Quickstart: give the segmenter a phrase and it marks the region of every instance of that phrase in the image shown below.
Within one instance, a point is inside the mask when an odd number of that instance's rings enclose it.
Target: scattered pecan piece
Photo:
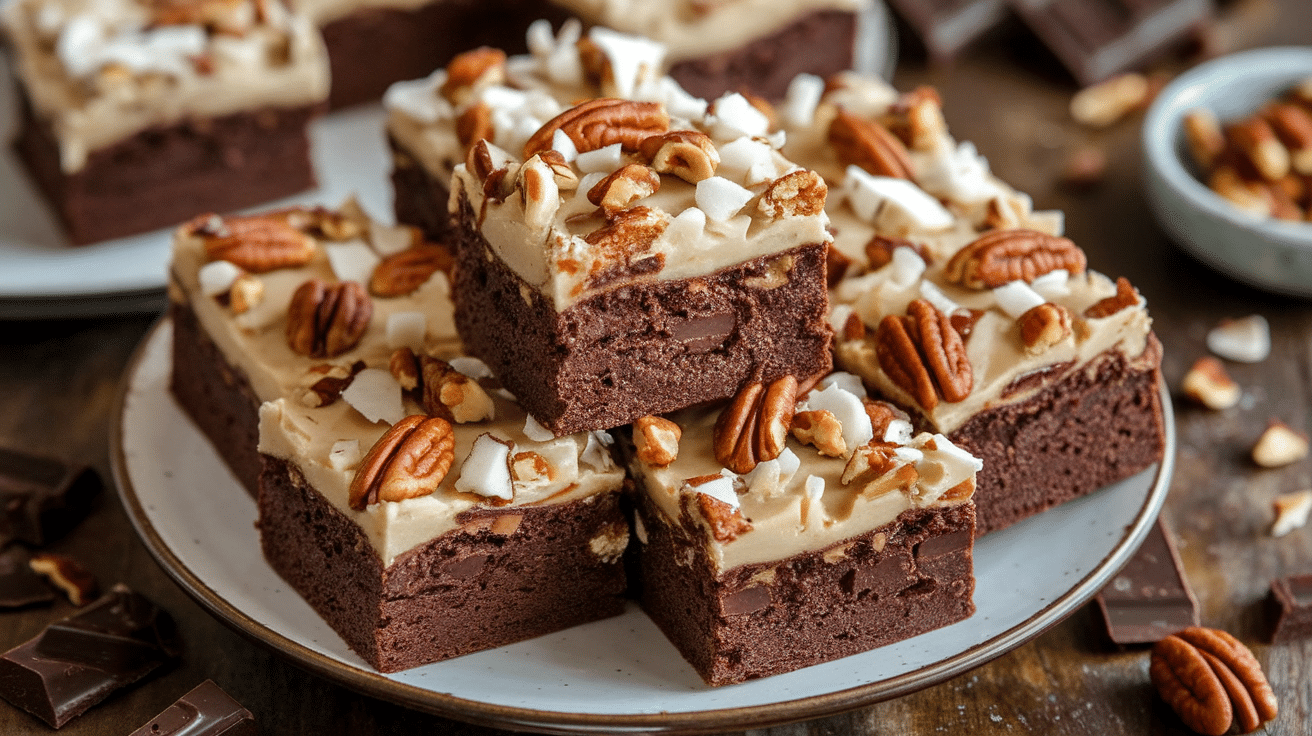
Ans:
[[[282,268],[301,266],[309,262],[317,249],[314,239],[288,222],[286,217],[271,214],[258,216],[221,218],[211,214],[198,217],[184,226],[184,231],[202,237],[208,261],[226,260],[251,273],[263,273]]]
[[[842,331],[844,340],[851,341],[862,339],[866,336],[867,331],[866,326],[858,314],[854,312],[849,314],[844,323]]]
[[[1288,174],[1291,168],[1290,154],[1267,121],[1260,116],[1251,116],[1247,118],[1224,127],[1224,134],[1227,140],[1264,179],[1274,182]]]
[[[375,444],[361,461],[348,490],[348,501],[352,509],[362,512],[368,505],[384,501],[399,501],[431,494],[440,484],[454,461],[454,436],[451,424],[442,418],[413,415],[405,418],[393,425]]]
[[[896,465],[895,452],[897,445],[876,439],[855,450],[845,467],[841,479],[843,485],[857,484],[864,485],[883,476]]]
[[[98,597],[99,589],[97,581],[93,574],[74,558],[66,555],[45,552],[32,555],[28,562],[30,569],[48,579],[50,583],[61,590],[73,605],[82,606]]]
[[[463,424],[482,421],[494,417],[495,406],[492,400],[476,381],[461,373],[442,360],[423,354],[419,359],[423,407],[430,415]]]
[[[871,420],[874,440],[882,441],[890,424],[897,419],[910,423],[910,417],[908,413],[888,402],[880,400],[863,399],[863,403],[867,416]]]
[[[417,391],[421,385],[422,376],[418,357],[409,346],[395,349],[389,358],[389,371],[404,391]]]
[[[670,119],[663,105],[659,103],[600,98],[587,101],[561,113],[533,134],[525,144],[522,158],[527,159],[540,152],[551,148],[554,132],[559,129],[569,136],[579,153],[596,150],[618,142],[625,151],[636,152],[646,138],[668,131]]]
[[[1117,293],[1113,296],[1107,297],[1095,303],[1085,310],[1084,316],[1088,318],[1104,318],[1112,315],[1126,308],[1134,307],[1140,302],[1137,292],[1127,279],[1119,276],[1116,283]]]
[[[1072,333],[1070,312],[1066,307],[1049,302],[1045,302],[1026,311],[1018,319],[1022,340],[1027,352],[1033,355],[1041,354]]]
[[[459,54],[450,61],[446,68],[447,77],[440,89],[441,94],[455,106],[463,105],[476,87],[505,82],[506,54],[499,49],[483,46]]]
[[[1312,112],[1299,105],[1283,102],[1276,102],[1263,109],[1263,114],[1280,140],[1289,151],[1291,158],[1291,166],[1296,173],[1307,175],[1312,173]]]
[[[932,265],[933,257],[926,246],[903,238],[876,234],[871,239],[865,247],[869,271],[877,270],[891,263],[895,249],[901,247],[911,248],[927,265]]]
[[[831,288],[838,284],[846,274],[853,261],[831,243],[826,248],[826,277],[827,285]]]
[[[1201,627],[1190,627],[1159,641],[1153,648],[1150,659],[1150,678],[1162,697],[1190,728],[1202,734],[1221,736],[1236,722],[1242,733],[1255,731],[1261,724],[1274,719],[1279,711],[1276,699],[1257,661],[1248,648],[1225,631]]]
[[[458,117],[455,125],[457,137],[462,146],[467,148],[480,140],[494,141],[494,127],[492,123],[492,112],[490,107],[487,103],[480,101],[465,109]]]
[[[812,445],[822,455],[832,457],[840,457],[846,454],[847,446],[842,433],[842,426],[832,412],[825,410],[812,410],[795,413],[791,423],[791,431],[800,443]]]
[[[358,344],[368,326],[373,310],[372,302],[362,286],[356,282],[350,281],[327,284],[317,279],[309,279],[294,292],[288,311],[286,335],[289,346],[296,353],[316,358],[331,357],[346,352]]]
[[[926,300],[918,299],[908,304],[908,316],[886,315],[876,330],[876,357],[881,367],[893,382],[909,394],[927,410],[934,409],[941,395],[947,402],[960,402],[968,396],[973,386],[973,375],[962,339],[947,317]]]
[[[799,169],[779,177],[770,183],[758,201],[758,208],[761,213],[772,219],[786,219],[815,216],[823,212],[827,193],[827,186],[821,177],[814,171]]]
[[[660,177],[653,169],[642,164],[633,163],[622,166],[600,181],[588,191],[587,197],[590,202],[601,207],[608,212],[617,211],[628,207],[638,200],[651,196],[660,189]]]
[[[1309,454],[1309,441],[1308,436],[1294,429],[1279,419],[1271,419],[1251,450],[1252,460],[1261,467],[1271,468],[1284,466],[1303,459]]]
[[[1186,113],[1182,120],[1182,126],[1190,153],[1204,171],[1211,170],[1221,157],[1226,147],[1226,142],[1218,119],[1214,112],[1205,108],[1195,108]]]
[[[454,258],[446,247],[430,243],[424,243],[398,252],[383,258],[375,268],[369,282],[369,290],[374,296],[385,298],[404,296],[413,292],[425,283],[438,271],[450,274],[454,264]]]
[[[1220,360],[1210,356],[1205,356],[1198,359],[1185,375],[1182,382],[1182,391],[1189,398],[1210,409],[1217,410],[1229,408],[1238,403],[1242,395],[1242,390],[1225,369]]]
[[[592,248],[598,257],[598,262],[603,266],[627,265],[630,257],[648,251],[651,245],[666,229],[668,222],[660,212],[644,206],[635,206],[626,209],[605,213],[606,224],[583,237]]]
[[[874,175],[913,179],[911,160],[904,144],[898,138],[877,122],[865,120],[840,109],[828,129],[828,140],[843,166],[856,165]]]
[[[717,541],[724,542],[732,541],[742,534],[752,529],[751,525],[742,515],[740,509],[732,507],[724,502],[705,494],[697,493],[696,500],[702,515],[711,527],[712,534]]]
[[[639,143],[639,152],[657,173],[669,173],[693,185],[714,175],[720,162],[719,153],[709,136],[699,131],[680,130],[648,137]]]
[[[327,364],[315,366],[310,369],[306,379],[310,384],[301,399],[302,403],[312,408],[324,407],[335,403],[357,374],[367,366],[363,361],[355,361],[351,366]]]
[[[1040,276],[1058,269],[1065,269],[1072,275],[1083,273],[1086,267],[1086,257],[1082,250],[1069,239],[1028,229],[1007,229],[988,232],[955,253],[945,266],[945,276],[950,282],[974,289],[995,288],[1016,280],[1023,280],[1028,283]]]
[[[716,423],[713,436],[713,448],[716,459],[727,468],[739,474],[750,472],[758,463],[776,458],[783,450],[794,413],[798,385],[795,376],[788,375],[773,381],[767,388],[760,380],[749,383],[742,388],[728,407],[722,411]]]
[[[665,467],[677,459],[681,437],[681,428],[675,423],[664,418],[648,415],[637,420],[634,425],[633,439],[637,457],[649,465],[656,467]]]

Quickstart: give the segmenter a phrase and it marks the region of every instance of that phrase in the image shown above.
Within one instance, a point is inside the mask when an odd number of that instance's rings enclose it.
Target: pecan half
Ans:
[[[1033,355],[1041,354],[1072,333],[1070,312],[1066,307],[1049,302],[1045,302],[1026,311],[1018,319],[1022,340],[1027,352]]]
[[[668,131],[670,119],[663,105],[659,103],[622,100],[611,98],[601,98],[587,101],[565,111],[545,124],[529,138],[524,147],[523,158],[527,159],[540,152],[551,148],[554,131],[561,130],[570,138],[579,152],[593,151],[618,142],[628,152],[638,151],[641,143],[647,138]]]
[[[590,202],[601,207],[608,212],[624,209],[638,200],[646,198],[659,191],[661,182],[660,177],[653,169],[641,164],[624,165],[600,181],[588,191],[587,197]]]
[[[888,315],[880,322],[875,335],[876,357],[881,367],[893,382],[909,394],[926,410],[936,408],[940,394],[947,402],[957,402],[966,399],[973,386],[973,374],[962,339],[947,317],[926,300],[918,299],[908,304],[908,316]]]
[[[1083,314],[1088,318],[1104,318],[1112,315],[1126,308],[1136,306],[1139,302],[1138,293],[1125,277],[1118,277],[1116,284],[1117,293],[1113,296],[1105,298],[1088,307]]]
[[[456,107],[464,104],[476,87],[505,82],[506,53],[498,49],[484,46],[457,55],[446,66],[446,79],[440,89],[441,94]]]
[[[286,336],[290,348],[296,353],[316,358],[331,357],[346,352],[358,344],[369,324],[373,311],[372,301],[361,285],[352,281],[327,284],[317,279],[310,279],[303,283],[294,293],[288,309]]]
[[[689,183],[695,184],[714,175],[720,162],[720,156],[710,137],[702,132],[690,130],[681,130],[648,137],[639,144],[639,152],[657,173],[669,173]]]
[[[438,271],[450,274],[455,260],[446,247],[430,243],[424,243],[398,252],[386,257],[379,262],[370,278],[369,290],[374,296],[385,298],[404,296],[413,292],[425,283]]]
[[[211,214],[199,216],[183,227],[184,231],[202,238],[208,261],[226,260],[251,273],[262,273],[282,268],[301,266],[309,262],[315,254],[316,244],[314,239],[288,222],[286,217],[273,214],[243,217],[222,218]]]
[[[828,128],[828,140],[843,166],[856,165],[874,175],[913,179],[911,160],[904,144],[893,134],[877,122],[865,120],[840,109]]]
[[[728,407],[722,411],[715,425],[713,436],[713,448],[716,460],[734,472],[741,474],[749,472],[760,462],[777,458],[784,448],[795,410],[798,383],[794,376],[788,375],[774,381],[767,387],[760,381],[750,382],[742,388]]]
[[[454,436],[451,424],[442,418],[414,415],[405,418],[393,425],[375,444],[361,461],[348,490],[348,501],[352,509],[362,512],[368,505],[384,501],[398,501],[428,495],[435,491],[454,462]]]
[[[769,184],[757,204],[761,213],[772,219],[786,219],[815,216],[823,212],[827,193],[827,186],[821,177],[814,171],[799,169],[779,177]]]
[[[945,266],[945,276],[950,282],[974,289],[995,288],[1015,280],[1022,280],[1028,283],[1040,276],[1058,269],[1065,269],[1072,275],[1083,273],[1087,262],[1084,252],[1069,239],[1028,229],[1008,229],[988,232],[955,253]]]
[[[665,467],[677,459],[681,437],[681,428],[675,423],[664,418],[648,415],[637,420],[634,424],[633,440],[637,457],[649,465],[656,467]]]
[[[869,271],[877,270],[891,263],[895,249],[901,247],[911,248],[927,265],[932,265],[933,258],[927,247],[921,244],[902,238],[879,234],[875,234],[864,248],[867,258]]]
[[[1158,641],[1153,648],[1150,660],[1150,678],[1161,696],[1191,729],[1203,734],[1218,736],[1227,732],[1236,720],[1242,733],[1252,732],[1262,724],[1275,718],[1278,712],[1278,704],[1258,662],[1247,647],[1225,631],[1201,627],[1191,627]]]
[[[477,382],[453,368],[447,362],[427,355],[419,356],[422,397],[423,406],[429,414],[462,424],[481,421],[492,418],[495,410],[494,403]]]

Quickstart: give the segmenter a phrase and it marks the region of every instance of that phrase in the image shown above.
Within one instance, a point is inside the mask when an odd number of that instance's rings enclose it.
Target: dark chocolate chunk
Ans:
[[[763,585],[755,585],[726,595],[722,598],[723,614],[729,616],[753,613],[769,607],[771,600],[769,589]]]
[[[1185,39],[1193,29],[1208,18],[1211,4],[1206,0],[1011,0],[1011,4],[1028,26],[1061,61],[1080,83],[1089,85],[1140,65]]]
[[[151,721],[133,732],[130,736],[255,736],[258,732],[253,715],[211,680],[206,680],[181,698]]]
[[[1271,583],[1271,596],[1277,608],[1277,615],[1272,637],[1272,642],[1283,642],[1312,637],[1312,573],[1279,578]]]
[[[136,681],[178,656],[180,648],[174,624],[170,616],[147,599],[118,584],[111,592],[76,614],[50,625],[43,633],[0,656],[0,696],[56,728],[100,702],[115,691]]]
[[[0,547],[16,539],[35,546],[41,546],[67,532],[86,515],[95,496],[101,488],[100,479],[93,469],[83,466],[72,466],[56,460],[0,448]]]
[[[963,530],[946,534],[931,536],[916,546],[914,553],[917,560],[927,560],[958,552],[970,546],[973,540],[973,536],[970,530]]]
[[[1159,518],[1140,548],[1123,569],[1096,597],[1103,613],[1110,638],[1119,645],[1129,645],[1154,643],[1173,633],[1200,623],[1197,603],[1183,576],[1180,559],[1168,534]]]
[[[31,570],[26,552],[21,549],[16,548],[0,554],[0,609],[12,609],[32,605],[52,602],[55,597],[53,590],[44,582],[42,578]]]

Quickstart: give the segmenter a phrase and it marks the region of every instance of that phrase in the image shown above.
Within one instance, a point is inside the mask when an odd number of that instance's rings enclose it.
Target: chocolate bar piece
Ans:
[[[151,721],[133,732],[130,736],[256,736],[258,730],[252,714],[211,680],[207,680],[180,698]]]
[[[890,4],[916,33],[924,45],[931,58],[939,62],[950,62],[962,49],[994,27],[1005,17],[1007,10],[1004,0],[889,0]]]
[[[1193,28],[1204,22],[1210,16],[1210,3],[1206,0],[1009,0],[1012,6],[1028,26],[1061,61],[1081,84],[1089,85],[1148,61],[1154,55],[1183,40]]]
[[[1197,602],[1184,579],[1178,554],[1160,518],[1154,525],[1140,548],[1123,569],[1096,597],[1103,614],[1109,635],[1113,642],[1121,646],[1154,643],[1177,631],[1200,624]]]
[[[1277,607],[1277,616],[1272,638],[1273,643],[1290,641],[1312,636],[1312,574],[1302,574],[1280,578],[1271,582],[1271,597]]]
[[[111,592],[76,614],[52,624],[40,635],[0,656],[0,696],[56,728],[100,702],[115,691],[138,680],[180,655],[180,644],[172,618],[146,598],[118,584]]]
[[[16,548],[0,554],[0,609],[13,609],[43,603],[51,603],[55,598],[53,590],[36,574],[30,569],[28,557],[24,551]]]
[[[102,484],[95,470],[85,466],[72,466],[57,460],[0,448],[0,548],[15,540],[39,547],[65,533],[85,517]]]

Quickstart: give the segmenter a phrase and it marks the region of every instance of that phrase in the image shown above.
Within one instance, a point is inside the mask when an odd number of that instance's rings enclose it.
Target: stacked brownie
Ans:
[[[199,211],[235,209],[294,193],[314,185],[305,126],[320,110],[328,90],[328,69],[321,38],[313,26],[278,2],[150,3],[133,0],[17,0],[6,5],[2,16],[19,84],[21,119],[16,150],[76,243],[87,243],[177,224]]]
[[[460,355],[453,338],[445,250],[422,242],[410,229],[378,226],[349,205],[339,210],[292,210],[247,217],[202,216],[177,231],[173,263],[174,395],[248,487],[258,487],[260,539],[268,561],[373,668],[392,671],[528,638],[622,611],[625,580],[621,559],[630,531],[618,503],[624,474],[604,448],[610,437],[592,432],[556,438],[536,425],[489,377],[481,362]]]

